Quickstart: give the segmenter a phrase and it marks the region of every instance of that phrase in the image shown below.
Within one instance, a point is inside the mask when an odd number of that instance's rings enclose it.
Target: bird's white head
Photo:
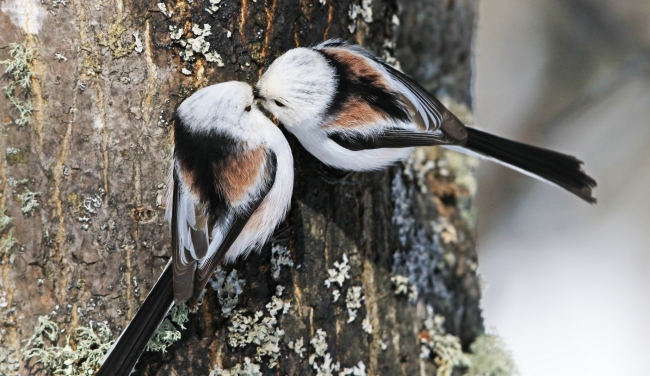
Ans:
[[[261,100],[261,104],[293,133],[298,127],[305,129],[318,126],[322,121],[330,104],[334,97],[336,89],[336,71],[318,51],[307,48],[294,48],[275,60],[260,79],[257,85],[257,97]]]
[[[241,134],[241,132],[254,132],[254,128],[262,124],[270,123],[254,104],[253,88],[246,83],[231,81],[208,86],[198,91],[181,103],[177,110],[176,115],[187,127],[189,131],[200,133],[218,129],[234,134]]]

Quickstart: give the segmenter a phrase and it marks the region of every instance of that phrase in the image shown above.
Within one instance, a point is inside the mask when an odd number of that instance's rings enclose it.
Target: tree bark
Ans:
[[[154,3],[125,0],[109,1],[3,0],[0,16],[0,47],[16,41],[38,52],[29,64],[31,87],[14,92],[25,103],[30,101],[34,109],[28,125],[18,127],[19,113],[7,96],[0,98],[3,122],[0,207],[14,220],[2,230],[4,239],[13,236],[18,243],[1,254],[0,314],[3,320],[0,350],[18,357],[21,375],[46,373],[36,359],[27,360],[19,350],[32,335],[39,316],[46,315],[64,331],[54,343],[63,346],[76,327],[106,322],[116,337],[144,299],[170,255],[168,227],[164,222],[164,186],[170,159],[172,134],[171,119],[175,107],[193,91],[212,83],[235,80],[254,83],[266,66],[284,51],[338,37],[362,44],[391,61],[396,53],[404,69],[435,92],[470,107],[470,52],[476,5],[474,0],[421,2],[414,0],[335,1],[231,0],[170,0],[162,8]],[[471,208],[472,183],[466,159],[423,148],[408,163],[378,172],[347,175],[325,168],[287,134],[295,155],[296,181],[291,209],[286,221],[288,240],[277,240],[290,251],[290,267],[272,258],[271,245],[233,265],[225,266],[221,276],[231,275],[242,281],[215,282],[221,293],[209,288],[197,313],[191,313],[181,338],[164,352],[148,352],[141,358],[136,375],[206,375],[212,370],[245,367],[247,357],[265,374],[309,375],[326,366],[327,356],[340,365],[340,373],[362,363],[368,375],[435,374],[436,363],[420,357],[422,341],[428,339],[424,323],[430,310],[445,317],[445,331],[459,337],[465,349],[482,330]],[[259,341],[238,338],[233,324],[255,319],[255,312],[268,319],[264,327],[250,323],[243,335],[260,334]],[[349,276],[327,286],[328,270],[339,272],[349,264]],[[0,51],[0,59],[10,59],[8,48]],[[226,305],[235,307],[231,315],[223,312]],[[269,308],[270,302],[280,304],[280,311]],[[243,340],[242,347],[232,345],[235,338]],[[26,192],[38,193],[27,201]]]

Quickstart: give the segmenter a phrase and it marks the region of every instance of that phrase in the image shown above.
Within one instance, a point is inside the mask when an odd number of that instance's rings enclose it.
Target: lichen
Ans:
[[[341,370],[340,362],[334,363],[331,355],[327,352],[328,348],[327,339],[327,333],[320,328],[316,330],[316,335],[312,338],[310,342],[315,351],[312,354],[309,358],[309,363],[316,372],[316,376],[334,376],[338,371],[338,376],[366,376],[366,371],[364,363],[361,361],[355,366]],[[316,362],[322,358],[322,362]]]
[[[333,302],[337,302],[341,295],[339,289],[333,288],[332,290],[332,294]]]
[[[67,62],[68,60],[64,55],[58,52],[56,52],[54,56],[54,58],[60,62]]]
[[[344,253],[342,257],[342,262],[334,261],[334,268],[328,269],[328,273],[329,277],[325,282],[326,287],[329,289],[332,283],[338,283],[339,287],[342,287],[345,280],[350,278],[349,274],[350,268],[349,261],[347,255]]]
[[[368,334],[372,334],[373,332],[373,327],[370,321],[370,317],[369,316],[365,316],[367,317],[362,321],[362,329]]]
[[[437,376],[451,376],[455,367],[456,368],[470,367],[471,363],[470,359],[467,354],[463,353],[461,344],[459,338],[446,332],[443,326],[445,319],[443,316],[434,314],[433,307],[429,305],[427,308],[427,315],[424,321],[424,327],[419,336],[421,347],[421,352],[420,357],[423,359],[432,359],[437,366]]]
[[[122,34],[127,30],[120,22],[110,23],[109,27],[106,41],[101,41],[97,44],[109,47],[112,52],[113,59],[118,59],[123,57],[129,54],[134,50],[136,46],[136,42],[131,42],[125,45],[122,40]]]
[[[397,296],[402,295],[407,295],[409,302],[413,304],[417,303],[418,297],[418,293],[417,286],[413,283],[406,277],[401,275],[394,275],[391,277],[391,281],[395,290],[394,294]]]
[[[100,60],[98,55],[87,45],[81,47],[81,50],[85,51],[86,53],[82,61],[83,66],[86,74],[92,76],[96,76],[100,73],[102,68]],[[82,92],[85,88],[85,82],[82,82],[79,88]]]
[[[288,344],[288,348],[292,350],[297,354],[298,354],[301,359],[304,358],[304,354],[306,350],[304,346],[304,343],[303,338],[300,338],[295,341],[290,341]]]
[[[261,364],[263,356],[268,358],[267,364],[269,368],[274,368],[277,364],[280,353],[280,342],[284,335],[285,331],[277,327],[277,321],[276,317],[280,311],[284,312],[285,304],[280,298],[283,290],[283,286],[278,286],[271,302],[266,305],[269,316],[265,316],[263,311],[258,311],[251,315],[247,315],[244,310],[237,311],[230,320],[228,342],[231,347],[244,347],[252,344],[256,346],[256,355],[255,360]]]
[[[134,49],[138,54],[142,53],[144,49],[142,40],[141,40],[139,36],[139,31],[138,33],[137,31],[133,33],[134,41]]]
[[[17,148],[12,147],[8,147],[6,150],[6,159],[7,163],[11,166],[18,164],[23,164],[27,162],[27,161],[23,152],[23,151]]]
[[[7,227],[13,220],[13,218],[7,215],[7,210],[6,208],[1,211],[0,212],[0,232],[4,231]]]
[[[327,333],[323,330],[319,328],[316,332],[316,334],[310,341],[310,343],[314,349],[314,353],[309,357],[309,363],[313,365],[317,358],[321,358],[325,356],[328,346],[326,341],[327,337]]]
[[[55,322],[49,320],[49,316],[39,316],[34,333],[28,340],[22,351],[25,360],[33,359],[42,364],[44,369],[55,375],[67,375],[72,376],[93,375],[99,367],[103,358],[110,348],[113,342],[111,339],[112,335],[108,327],[103,324],[97,324],[97,332],[91,327],[78,327],[72,330],[71,335],[66,338],[64,347],[55,346],[58,339],[59,327]],[[46,346],[46,340],[53,342],[52,346]]]
[[[13,229],[8,229],[8,231],[5,231],[10,224],[13,220],[13,218],[7,215],[7,210],[5,207],[0,213],[0,235],[1,233],[0,242],[0,262],[4,262],[4,260],[1,260],[1,255],[8,254],[13,247],[17,242],[13,235]]]
[[[165,353],[170,346],[181,338],[181,331],[186,329],[184,325],[189,319],[190,308],[184,303],[182,303],[173,307],[156,331],[148,343],[146,349],[148,351]],[[134,283],[136,282],[134,277]]]
[[[166,16],[164,17],[171,18],[173,14],[173,11],[169,10],[168,9],[165,3],[157,3],[157,6],[162,14]]]
[[[483,334],[476,338],[476,339],[470,347],[471,353],[468,354],[471,364],[466,374],[468,376],[511,376],[518,375],[519,373],[511,353],[506,347],[505,343],[499,336],[490,334]]]
[[[289,249],[283,245],[274,244],[271,249],[272,253],[271,260],[271,268],[272,276],[274,280],[278,280],[280,278],[281,266],[285,266],[292,267],[294,266]]]
[[[181,338],[181,334],[179,330],[172,324],[170,320],[165,318],[157,330],[147,344],[146,349],[147,351],[156,352],[160,352],[165,353],[170,346]]]
[[[415,190],[418,184],[415,180],[417,176],[415,165],[422,162],[416,162],[412,155],[402,169],[396,173],[392,183],[392,197],[394,208],[391,220],[398,233],[398,237],[401,247],[394,255],[392,274],[403,276],[414,284],[419,294],[433,294],[441,299],[448,301],[451,295],[442,277],[434,272],[436,267],[443,259],[443,254],[435,235],[429,235],[424,224],[415,218],[413,206]],[[409,185],[405,180],[409,178]]]
[[[212,35],[211,25],[207,24],[200,25],[193,22],[191,29],[192,35],[184,38],[184,28],[174,25],[168,25],[169,35],[172,42],[180,46],[178,53],[181,60],[189,63],[181,68],[181,72],[185,75],[192,75],[193,71],[190,63],[196,60],[197,55],[202,55],[209,62],[216,63],[218,67],[223,67],[224,63],[219,53],[211,49],[211,45],[207,38]],[[165,4],[161,3],[157,5],[160,6]]]
[[[178,325],[182,330],[186,330],[184,324],[189,321],[189,317],[188,317],[190,310],[187,304],[183,303],[173,307],[169,314],[170,320]]]
[[[33,215],[35,210],[40,206],[39,202],[36,198],[40,196],[40,192],[34,192],[30,191],[27,187],[24,187],[22,194],[17,194],[17,198],[20,203],[21,207],[21,211],[25,217],[29,217]]]
[[[11,249],[14,247],[17,242],[13,235],[13,230],[9,230],[9,231],[3,234],[0,238],[0,256],[10,253]],[[10,260],[10,263],[12,263],[12,260]]]
[[[237,270],[233,269],[230,273],[225,272],[219,267],[218,267],[209,282],[212,288],[216,293],[219,303],[221,306],[221,313],[223,317],[229,317],[231,316],[239,301],[239,297],[243,290],[244,280],[238,278]]]
[[[0,375],[5,376],[18,376],[20,368],[20,363],[16,349],[9,347],[0,345]]]
[[[104,188],[99,188],[96,193],[84,194],[71,193],[66,196],[67,201],[72,211],[73,217],[75,217],[77,221],[81,223],[80,228],[87,231],[92,223],[92,218],[97,216],[97,211],[102,207],[105,194]]]
[[[363,295],[363,286],[353,286],[348,289],[346,297],[346,308],[348,313],[348,317],[347,324],[352,323],[356,318],[358,309],[361,308],[362,302],[365,298]]]
[[[350,368],[344,368],[339,374],[339,376],[366,376],[366,370],[365,365],[361,360],[357,365]]]
[[[329,353],[326,353],[323,359],[323,363],[321,364],[313,363],[312,366],[316,372],[316,376],[334,376],[334,372],[338,372],[340,369],[340,363],[338,362],[334,363]]]
[[[221,0],[209,0],[209,2],[210,4],[208,8],[206,8],[207,11],[212,14],[212,13],[217,12],[220,8],[220,6]]]
[[[361,0],[361,5],[354,4],[350,4],[350,7],[348,11],[348,16],[351,22],[351,23],[348,27],[350,33],[354,33],[356,29],[358,16],[361,16],[362,20],[366,23],[372,23],[373,19],[372,0]]]
[[[218,365],[210,372],[208,376],[263,376],[260,365],[253,363],[249,357],[244,357],[244,364],[237,364],[233,367],[229,369],[224,370]]]
[[[327,351],[328,345],[326,340],[327,336],[326,332],[319,328],[317,331],[315,336],[311,339],[310,343],[314,349],[314,353],[309,358],[309,363],[317,373],[317,376],[331,376],[340,369],[340,362],[333,363],[331,356]],[[318,358],[322,358],[322,363],[317,363]]]
[[[10,59],[0,61],[0,64],[5,65],[5,74],[10,77],[10,81],[3,89],[5,95],[14,109],[19,113],[19,117],[13,121],[18,127],[22,127],[30,123],[33,109],[29,96],[31,87],[31,80],[32,76],[31,65],[35,57],[36,50],[27,46],[23,43],[10,43],[9,48]],[[19,99],[19,95],[16,90],[18,86],[21,88],[22,96],[27,98],[23,100]]]

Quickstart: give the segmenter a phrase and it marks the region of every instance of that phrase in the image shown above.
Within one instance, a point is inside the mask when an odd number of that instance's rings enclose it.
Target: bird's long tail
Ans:
[[[596,203],[596,199],[592,195],[592,189],[596,187],[596,181],[585,173],[582,168],[582,161],[572,156],[541,148],[509,140],[472,128],[467,127],[468,133],[467,141],[464,147],[484,158],[492,160],[523,173],[559,186],[590,203]],[[456,150],[458,146],[450,148]]]
[[[127,376],[131,373],[147,344],[169,311],[174,306],[173,291],[173,275],[170,261],[134,317],[105,357],[102,366],[95,376]]]

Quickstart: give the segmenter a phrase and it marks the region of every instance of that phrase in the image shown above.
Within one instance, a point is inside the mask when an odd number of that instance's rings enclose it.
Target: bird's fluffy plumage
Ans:
[[[597,183],[582,171],[581,162],[573,157],[547,150],[507,140],[468,128],[430,93],[412,79],[384,62],[362,47],[337,40],[331,40],[311,48],[300,47],[290,50],[275,61],[263,75],[257,85],[262,105],[269,111],[292,133],[296,136],[307,150],[327,165],[347,170],[362,171],[379,169],[407,157],[415,146],[439,145],[490,159],[564,188],[590,202],[594,202],[591,191]]]
[[[196,302],[215,268],[223,261],[232,261],[263,245],[286,214],[292,193],[293,183],[293,162],[291,150],[281,131],[254,106],[253,90],[249,85],[238,82],[229,82],[210,86],[198,91],[183,102],[176,111],[174,122],[174,156],[169,178],[166,217],[172,228],[172,259],[131,323],[120,337],[107,357],[98,375],[129,375],[149,339],[174,303],[187,301]]]

